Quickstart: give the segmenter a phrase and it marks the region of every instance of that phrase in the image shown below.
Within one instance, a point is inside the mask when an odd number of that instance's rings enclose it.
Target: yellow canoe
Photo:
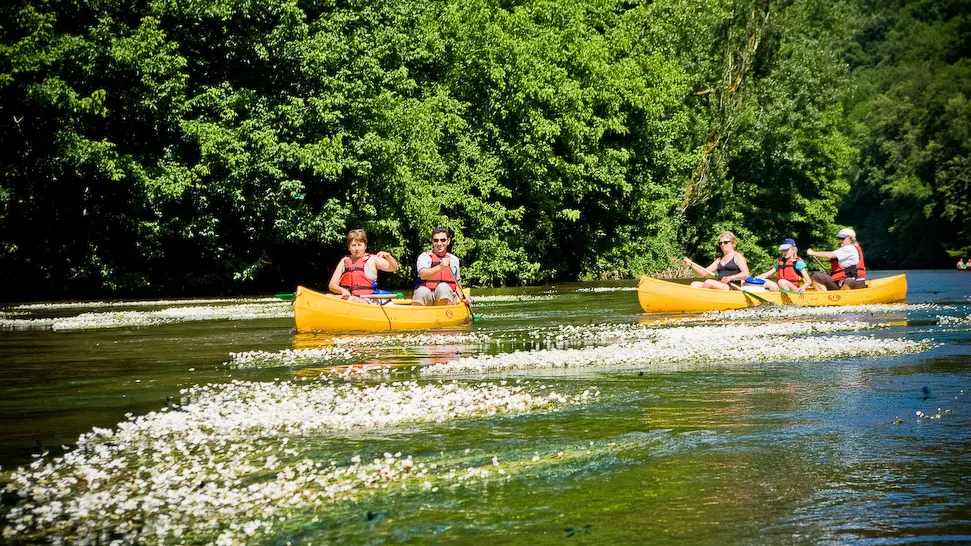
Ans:
[[[409,300],[395,300],[384,305],[376,305],[348,301],[300,286],[296,289],[294,300],[294,313],[297,332],[322,331],[353,331],[357,330],[372,331],[409,330],[457,326],[469,321],[471,317],[470,309],[464,304],[445,306],[412,306]]]
[[[646,313],[698,312],[735,309],[758,306],[765,303],[756,297],[737,290],[727,291],[690,287],[690,286],[642,276],[638,286],[638,296],[640,304]],[[757,296],[779,305],[822,306],[836,306],[884,303],[902,301],[906,298],[907,286],[906,276],[902,274],[867,281],[867,288],[863,289],[819,292],[811,290],[804,294],[761,291],[753,293]]]

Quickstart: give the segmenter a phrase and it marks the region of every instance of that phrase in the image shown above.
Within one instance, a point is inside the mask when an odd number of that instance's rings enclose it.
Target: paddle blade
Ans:
[[[289,301],[294,299],[295,296],[294,293],[279,293],[274,295],[276,296],[275,297],[285,301]]]

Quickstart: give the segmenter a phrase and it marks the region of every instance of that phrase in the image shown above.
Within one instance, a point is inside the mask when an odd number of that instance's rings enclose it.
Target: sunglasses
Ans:
[[[726,240],[722,241],[717,242],[720,246],[730,244],[732,243],[732,241]]]
[[[436,243],[442,242],[446,242],[449,240],[446,238],[433,238],[432,241]]]

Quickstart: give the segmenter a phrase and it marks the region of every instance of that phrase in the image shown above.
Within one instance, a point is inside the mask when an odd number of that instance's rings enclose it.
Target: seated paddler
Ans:
[[[730,231],[723,231],[718,238],[718,247],[723,255],[714,261],[709,267],[705,268],[685,257],[685,263],[691,267],[699,276],[717,278],[709,278],[703,281],[695,281],[691,282],[691,287],[725,290],[730,290],[729,283],[742,281],[750,276],[749,268],[746,260],[743,255],[735,250],[736,236]]]
[[[348,232],[347,237],[347,246],[349,253],[337,265],[329,283],[329,290],[343,299],[360,302],[379,303],[377,299],[369,298],[377,287],[378,271],[393,272],[398,269],[398,264],[394,257],[383,250],[373,254],[367,253],[367,236],[364,229],[355,229]]]
[[[432,230],[431,249],[423,253],[417,258],[416,269],[418,273],[418,278],[413,297],[413,304],[426,306],[439,305],[454,305],[461,301],[470,303],[467,297],[459,290],[460,274],[460,264],[459,259],[448,251],[451,239],[448,229],[443,227],[437,227]]]
[[[811,248],[807,249],[807,256],[829,259],[831,266],[831,273],[815,273],[812,277],[816,288],[822,291],[844,289],[859,289],[866,288],[866,270],[863,252],[857,240],[855,231],[851,228],[844,228],[836,235],[841,245],[834,251],[815,251]]]
[[[802,258],[798,256],[798,251],[795,240],[791,238],[784,238],[778,249],[781,255],[777,262],[771,269],[756,277],[765,280],[765,288],[772,291],[783,290],[803,292],[812,286],[812,280],[809,274],[808,266]],[[766,279],[772,274],[776,275],[777,283]]]

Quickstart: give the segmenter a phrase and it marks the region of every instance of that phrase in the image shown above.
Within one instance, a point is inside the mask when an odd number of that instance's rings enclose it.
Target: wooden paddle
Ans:
[[[366,294],[360,295],[357,297],[375,299],[386,299],[401,298],[405,295],[401,292],[396,293],[378,294]],[[295,295],[294,293],[279,293],[274,295],[275,297],[285,301],[289,301],[294,299]]]
[[[826,273],[827,269],[821,261],[815,256],[813,256],[813,258],[818,265],[819,265],[821,272]]]
[[[478,315],[474,314],[471,305],[471,298],[466,294],[457,278],[455,276],[450,267],[446,267],[449,273],[456,285],[456,289],[463,298],[462,300],[465,304],[469,311],[472,317],[472,322],[482,322],[482,317]],[[466,302],[464,298],[468,298],[470,302]]]
[[[404,295],[400,292],[392,294],[393,293],[381,294],[363,294],[358,296],[358,297],[370,299],[385,299],[402,298]]]
[[[714,274],[709,271],[704,267],[697,263],[691,260],[685,256],[684,259],[701,269],[707,272],[707,275],[704,276],[704,278],[716,278],[717,280],[717,275]],[[696,273],[697,275],[697,270]]]
[[[740,291],[747,295],[752,297],[771,306],[775,306],[779,304],[777,304],[754,293],[749,291],[745,290],[740,286],[735,285],[730,282],[726,284],[728,284],[730,288]]]

